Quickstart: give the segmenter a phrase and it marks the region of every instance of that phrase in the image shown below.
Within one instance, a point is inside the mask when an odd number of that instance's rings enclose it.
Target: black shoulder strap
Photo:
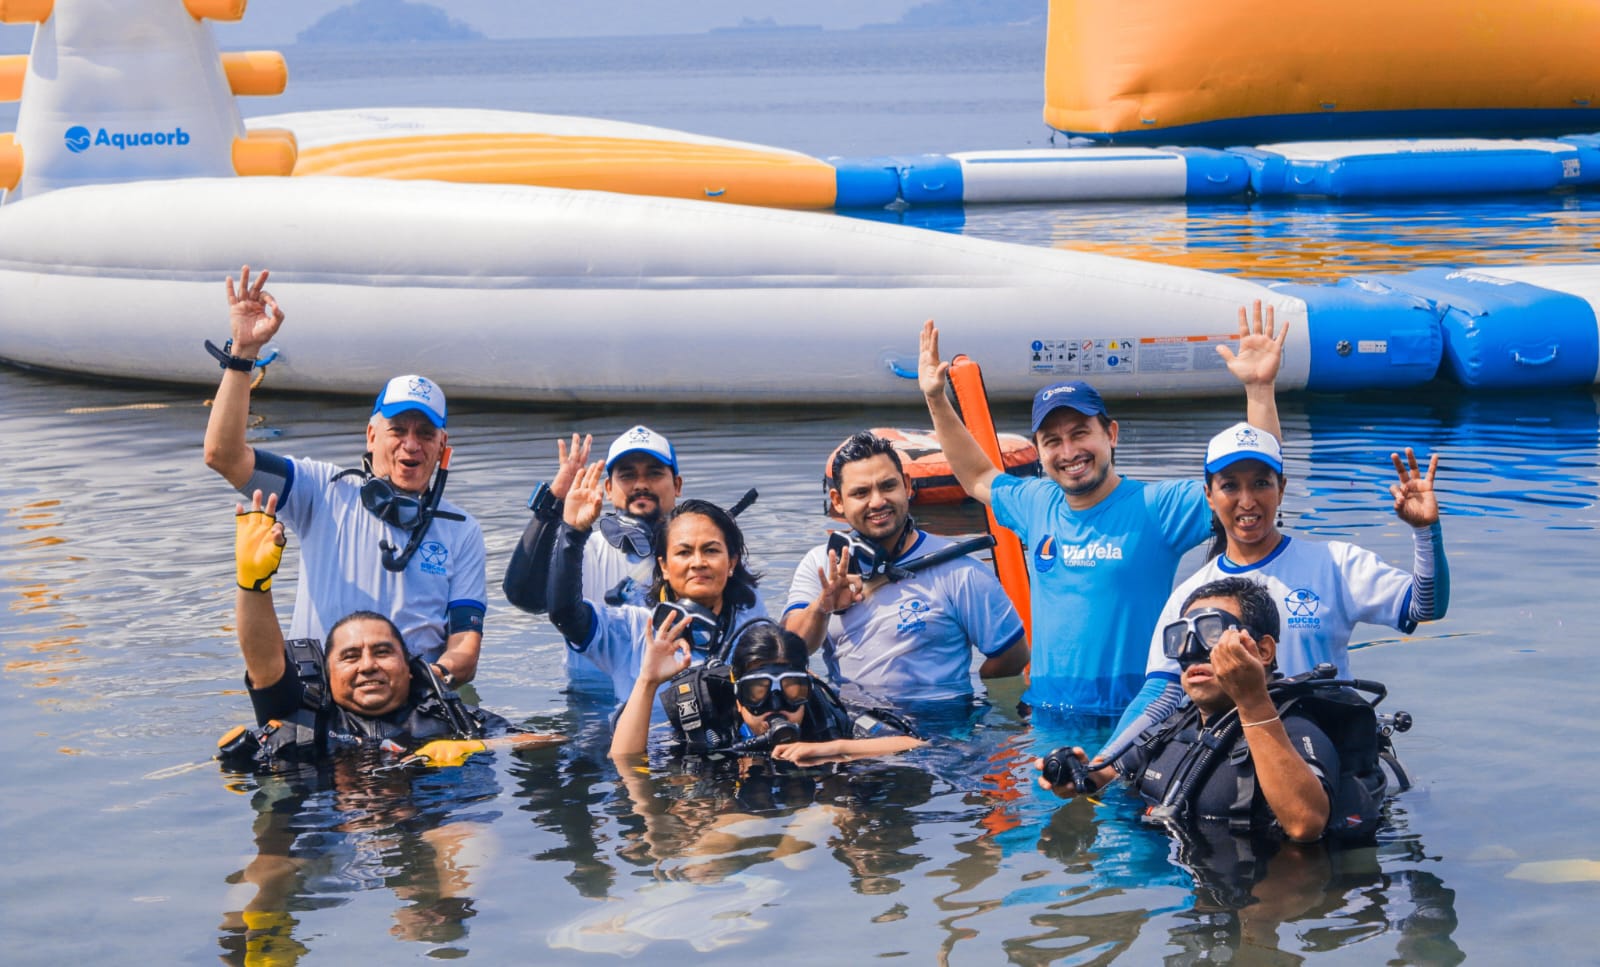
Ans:
[[[315,639],[289,639],[285,641],[287,667],[302,683],[304,704],[313,711],[322,712],[330,702],[330,694],[328,689],[324,653],[320,642]]]

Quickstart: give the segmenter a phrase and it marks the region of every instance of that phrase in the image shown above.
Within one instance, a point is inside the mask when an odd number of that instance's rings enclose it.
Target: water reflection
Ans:
[[[1403,272],[1427,265],[1472,265],[1585,263],[1595,261],[1594,238],[1600,234],[1600,194],[1588,191],[1485,199],[1425,199],[1361,203],[1311,199],[1269,199],[1178,202],[1114,202],[1061,205],[978,206],[962,209],[910,209],[898,219],[927,228],[1031,245],[1043,245],[1265,279],[1316,282],[1366,274]]]
[[[437,946],[463,941],[473,915],[473,877],[496,850],[491,828],[498,811],[468,812],[471,803],[492,801],[500,791],[492,770],[481,764],[427,773],[378,770],[375,756],[344,756],[325,766],[250,777],[235,774],[234,782],[255,788],[250,802],[257,814],[253,829],[256,854],[246,867],[229,876],[228,883],[242,886],[247,897],[239,908],[224,912],[219,941],[225,962],[237,964],[294,964],[310,949],[297,933],[303,913],[340,905],[360,891],[387,889],[399,900],[389,933],[400,940]]]

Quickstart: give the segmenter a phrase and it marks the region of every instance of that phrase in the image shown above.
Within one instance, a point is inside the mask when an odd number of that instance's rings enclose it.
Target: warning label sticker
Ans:
[[[1134,372],[1136,368],[1136,341],[1124,338],[1099,338],[1071,340],[1034,340],[1031,345],[1030,372],[1043,375],[1115,375]]]
[[[1213,371],[1226,368],[1226,363],[1216,350],[1217,345],[1233,345],[1237,337],[1233,335],[1194,335],[1129,338],[1114,337],[1067,340],[1035,340],[1031,342],[1030,372],[1050,376],[1105,376],[1140,372],[1145,374]]]

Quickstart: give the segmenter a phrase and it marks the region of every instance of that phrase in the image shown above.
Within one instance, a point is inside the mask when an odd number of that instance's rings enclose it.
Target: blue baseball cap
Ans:
[[[613,466],[621,457],[634,453],[643,453],[656,459],[669,468],[675,475],[679,473],[675,451],[666,437],[642,425],[638,425],[627,431],[616,439],[610,447],[604,467],[605,473],[610,473]]]
[[[372,414],[392,418],[405,411],[415,410],[424,414],[434,426],[443,429],[446,425],[446,401],[444,392],[431,380],[423,376],[411,374],[398,376],[390,380],[383,391],[378,395]]]
[[[1109,416],[1099,393],[1085,381],[1069,381],[1050,385],[1035,393],[1032,409],[1032,433],[1036,434],[1047,417],[1058,408],[1067,407],[1089,417]]]

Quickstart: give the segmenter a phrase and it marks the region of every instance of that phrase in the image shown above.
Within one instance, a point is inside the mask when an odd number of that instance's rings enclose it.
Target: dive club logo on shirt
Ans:
[[[1046,535],[1041,539],[1034,552],[1035,568],[1038,573],[1042,574],[1051,570],[1056,562],[1056,543],[1053,535]]]
[[[419,548],[420,566],[422,572],[439,575],[446,575],[446,566],[448,559],[449,551],[443,544],[433,541],[424,542]]]
[[[74,125],[65,132],[64,139],[66,147],[74,154],[82,153],[94,146],[105,146],[123,150],[131,148],[158,146],[187,146],[190,142],[190,135],[179,127],[171,131],[111,132],[102,127],[96,133],[81,125]]]
[[[928,603],[920,599],[912,599],[901,603],[898,610],[899,616],[897,631],[902,634],[918,634],[924,631],[926,627],[926,617],[931,609]]]
[[[1102,561],[1119,561],[1123,559],[1123,551],[1120,546],[1104,541],[1097,541],[1073,547],[1060,547],[1053,536],[1046,535],[1039,543],[1034,552],[1035,572],[1042,574],[1052,569],[1058,561],[1065,567],[1095,567]]]
[[[1320,608],[1320,597],[1309,588],[1301,588],[1290,591],[1283,600],[1288,616],[1287,624],[1289,628],[1313,629],[1320,627],[1320,619],[1317,615]]]

